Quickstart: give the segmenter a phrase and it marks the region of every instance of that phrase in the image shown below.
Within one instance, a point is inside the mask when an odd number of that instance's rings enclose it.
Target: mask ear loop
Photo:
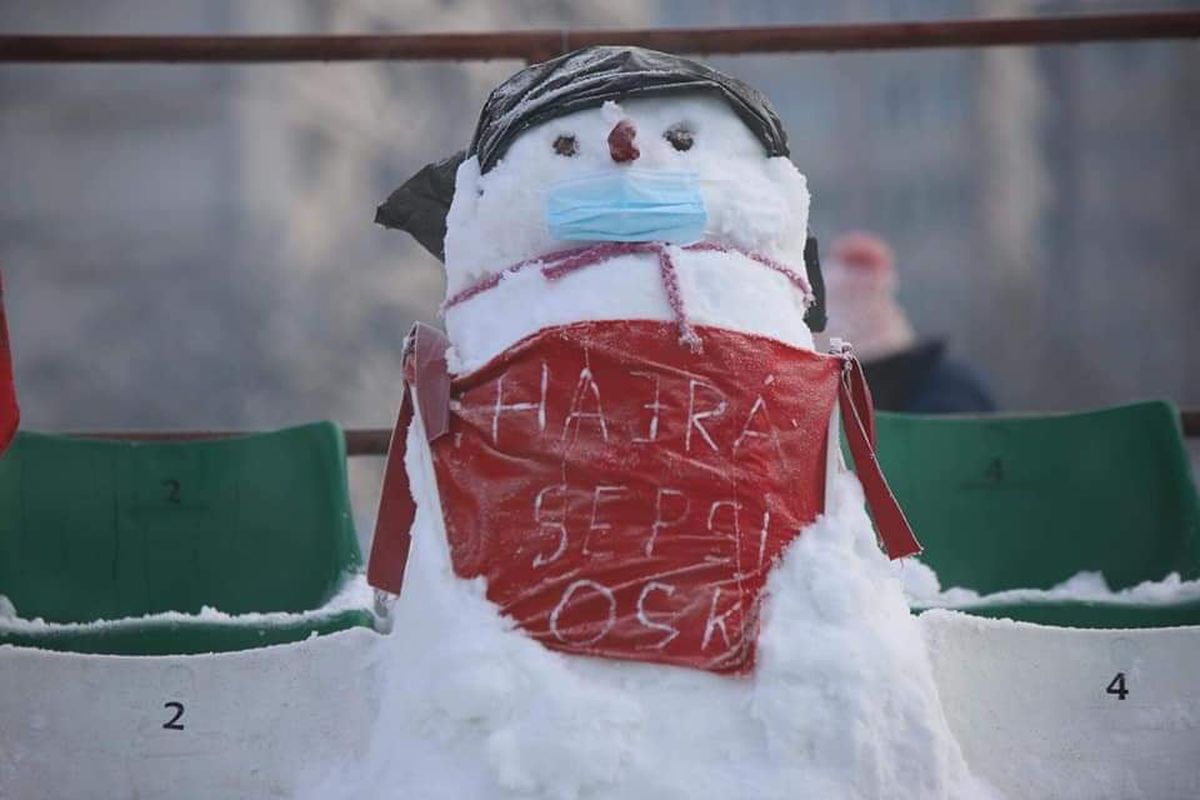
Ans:
[[[827,318],[825,300],[825,288],[820,264],[817,238],[809,234],[806,240],[803,256],[808,280],[814,300],[805,313],[804,321],[809,329],[815,333],[823,332],[826,328]]]

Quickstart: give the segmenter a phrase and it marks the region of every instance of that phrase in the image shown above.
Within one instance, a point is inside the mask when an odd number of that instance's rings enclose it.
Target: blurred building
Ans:
[[[1053,212],[1045,231],[1046,257],[1041,266],[1046,287],[1044,316],[1057,318],[1057,350],[1041,371],[1048,379],[1043,393],[1062,406],[1090,396],[1103,400],[1136,396],[1168,396],[1195,405],[1200,403],[1200,316],[1200,231],[1194,223],[1200,178],[1200,43],[1192,42],[1043,48],[1039,52],[1039,69],[1049,97],[1042,139],[1053,192]],[[1072,342],[1085,343],[1103,357],[1080,359],[1067,349]],[[1076,3],[1044,3],[1046,9],[1066,14]],[[1114,9],[1115,3],[1091,3],[1097,11]],[[1174,4],[1180,7],[1199,8],[1194,2]]]
[[[418,167],[466,145],[486,92],[520,65],[519,61],[455,64],[383,63],[248,65],[4,65],[0,70],[0,260],[8,280],[10,321],[26,424],[35,428],[273,426],[321,416],[359,424],[387,424],[399,394],[398,348],[413,319],[433,317],[442,294],[441,267],[403,235],[373,225],[375,205]],[[639,0],[612,0],[598,7],[571,8],[567,3],[416,0],[402,4],[373,0],[159,2],[120,0],[91,4],[47,0],[0,6],[0,28],[10,33],[187,34],[488,30],[533,27],[648,25],[651,21]]]
[[[242,400],[220,389],[242,383],[246,364],[264,359],[260,330],[264,300],[273,293],[273,274],[249,269],[235,107],[236,72],[230,68],[6,65],[0,69],[0,261],[5,271],[9,312],[25,421],[32,427],[163,424],[190,412],[199,425],[236,419]],[[230,22],[209,5],[167,10],[131,2],[92,4],[50,3],[0,5],[0,28],[12,32],[216,32]],[[262,374],[250,382],[251,393],[270,380]]]
[[[520,65],[513,63],[0,66],[0,261],[6,272],[20,386],[30,427],[269,426],[322,416],[360,424],[387,424],[398,389],[395,349],[413,317],[431,318],[442,291],[440,267],[403,235],[371,224],[375,204],[418,167],[465,144],[486,91]],[[985,369],[1006,408],[1082,407],[1152,395],[1200,406],[1196,303],[1200,288],[1200,234],[1192,223],[1192,197],[1200,191],[1200,44],[1189,41],[1032,48],[725,57],[711,61],[768,92],[786,118],[796,162],[810,178],[818,236],[862,226],[886,234],[898,252],[903,299],[923,333],[949,336],[956,354]],[[0,28],[13,32],[120,33],[338,32],[579,26],[734,25],[934,18],[1138,9],[1137,3],[1018,0],[720,0],[709,2],[616,0],[600,4],[356,0],[164,2],[115,0],[97,5],[45,0],[0,6]]]
[[[1080,408],[1153,396],[1200,405],[1200,372],[1193,343],[1200,334],[1200,317],[1193,312],[1200,295],[1200,233],[1193,227],[1190,198],[1200,192],[1200,43],[1179,40],[1025,48],[732,57],[713,60],[764,90],[778,104],[791,136],[793,158],[811,182],[814,232],[824,239],[852,227],[884,233],[897,251],[902,299],[922,333],[949,336],[954,351],[989,373],[1002,406],[1012,409]],[[891,0],[715,2],[701,6],[680,0],[664,0],[659,15],[662,24],[737,25],[826,23],[1133,11],[1146,9],[1132,2],[1042,2],[1038,0]],[[1200,2],[1175,2],[1155,8],[1200,8]]]

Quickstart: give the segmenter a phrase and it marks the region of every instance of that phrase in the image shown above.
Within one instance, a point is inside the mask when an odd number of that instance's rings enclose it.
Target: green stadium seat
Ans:
[[[1178,572],[1185,580],[1200,576],[1200,507],[1181,433],[1178,409],[1166,402],[1146,402],[1089,412],[1047,415],[966,417],[877,414],[878,455],[888,479],[925,549],[920,559],[934,569],[944,587],[965,587],[983,594],[1018,588],[1047,589],[1082,571],[1101,572],[1111,588],[1121,589]],[[1153,627],[1200,624],[1200,602],[1165,605],[1136,605],[1072,601],[1025,603],[969,609],[971,613],[1074,627]]]
[[[361,567],[348,499],[344,439],[336,424],[320,422],[283,430],[224,439],[178,442],[106,441],[21,432],[0,461],[0,594],[8,597],[22,620],[86,624],[61,628],[0,624],[0,643],[84,653],[159,655],[234,651],[288,642],[374,623],[370,608],[348,607],[320,610]],[[303,616],[222,620],[198,613],[206,606],[231,615],[285,613]],[[165,618],[137,619],[162,612],[182,612]],[[95,620],[120,620],[97,626]]]

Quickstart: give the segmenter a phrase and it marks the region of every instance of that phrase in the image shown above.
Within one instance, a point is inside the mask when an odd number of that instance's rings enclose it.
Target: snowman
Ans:
[[[520,71],[490,95],[468,151],[421,171],[380,208],[380,221],[414,234],[447,267],[446,334],[418,325],[405,347],[406,393],[393,441],[370,565],[371,581],[391,596],[392,633],[381,656],[388,683],[370,753],[353,770],[320,788],[321,795],[423,798],[955,798],[988,795],[968,770],[944,719],[925,652],[888,558],[918,549],[872,458],[869,398],[852,357],[814,353],[809,321],[818,320],[819,273],[807,232],[809,198],[805,178],[790,161],[783,127],[768,101],[749,86],[689,60],[639,48],[593,46]],[[863,483],[840,464],[839,415]]]

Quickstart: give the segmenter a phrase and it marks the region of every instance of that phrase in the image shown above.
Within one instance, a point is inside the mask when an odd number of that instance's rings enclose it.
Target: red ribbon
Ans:
[[[401,590],[411,544],[411,527],[415,518],[416,506],[411,494],[405,463],[407,433],[413,418],[413,406],[410,388],[406,380],[396,424],[390,440],[380,501],[367,572],[368,581],[371,586],[398,595]]]
[[[411,545],[411,527],[415,518],[416,508],[405,466],[408,430],[414,418],[413,386],[420,402],[421,418],[429,442],[447,432],[449,421],[450,377],[445,358],[448,342],[440,331],[418,322],[407,339],[405,346],[405,382],[396,424],[390,440],[380,503],[368,566],[368,583],[374,587],[399,595]]]
[[[885,551],[891,559],[895,559],[918,554],[922,549],[888,484],[877,459],[872,399],[861,364],[852,356],[846,356],[839,389],[839,403],[847,442],[867,504]]]

